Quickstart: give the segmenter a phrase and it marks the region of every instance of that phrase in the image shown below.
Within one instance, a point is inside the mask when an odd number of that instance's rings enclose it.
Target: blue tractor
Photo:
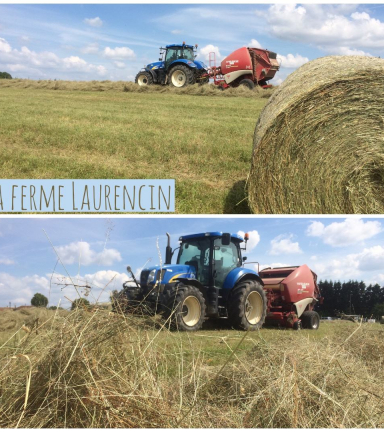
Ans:
[[[208,67],[201,61],[196,60],[197,43],[195,46],[187,45],[183,42],[182,44],[176,44],[168,45],[164,48],[160,48],[160,57],[158,62],[151,63],[144,67],[136,76],[135,81],[138,85],[143,86],[158,84],[164,85],[168,84],[175,87],[180,88],[197,83],[205,84],[209,81],[207,74]]]
[[[170,245],[170,236],[167,232],[168,244],[166,248],[165,263],[162,267],[154,266],[143,269],[137,282],[130,267],[127,268],[132,277],[132,281],[124,283],[122,291],[117,295],[113,308],[129,312],[146,310],[155,313],[161,312],[176,327],[181,330],[192,331],[200,329],[207,318],[228,318],[233,328],[255,330],[261,327],[265,321],[267,309],[267,299],[262,280],[256,271],[243,267],[246,257],[242,257],[242,250],[246,250],[247,234],[243,238],[239,235],[219,232],[209,232],[179,237],[180,246],[173,251]],[[176,264],[172,264],[172,257],[177,250]]]

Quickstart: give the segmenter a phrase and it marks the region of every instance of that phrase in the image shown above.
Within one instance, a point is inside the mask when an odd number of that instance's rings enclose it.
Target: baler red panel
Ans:
[[[243,47],[233,52],[228,56],[221,62],[221,71],[223,75],[232,72],[239,70],[249,70],[252,75],[252,61],[247,47]]]
[[[303,299],[311,297],[315,298],[315,284],[314,277],[312,272],[307,265],[302,265],[296,269],[288,276],[281,282],[284,287],[284,292],[283,294],[286,302],[290,302],[295,303]]]

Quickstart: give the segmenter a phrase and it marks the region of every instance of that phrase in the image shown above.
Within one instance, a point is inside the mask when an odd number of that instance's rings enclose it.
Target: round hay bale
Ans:
[[[251,169],[248,180],[249,205],[254,213],[327,213],[340,214],[363,213],[367,214],[384,213],[384,59],[356,56],[330,56],[309,62],[290,75],[272,96],[262,112],[256,126]]]

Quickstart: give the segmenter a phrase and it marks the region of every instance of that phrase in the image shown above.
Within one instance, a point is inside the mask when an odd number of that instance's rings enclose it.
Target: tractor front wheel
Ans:
[[[135,83],[139,85],[140,86],[145,86],[153,84],[153,79],[152,75],[148,72],[146,71],[142,71],[137,74],[135,78]]]
[[[205,300],[199,289],[193,286],[182,285],[180,284],[177,288],[175,294],[168,305],[167,312],[168,310],[168,316],[171,316],[171,321],[174,327],[180,330],[189,331],[195,331],[200,329],[204,323],[206,312],[206,307]]]
[[[184,65],[176,65],[170,70],[169,75],[169,84],[174,87],[178,88],[182,88],[195,83],[195,76],[192,70],[188,67]]]
[[[316,330],[319,328],[320,322],[320,318],[317,312],[313,311],[305,311],[301,316],[302,327],[305,329]]]
[[[228,311],[228,316],[232,326],[239,329],[246,330],[256,330],[262,327],[265,320],[267,309],[267,298],[262,286],[258,281],[252,280],[247,280],[237,284],[234,288],[231,296],[229,300]]]

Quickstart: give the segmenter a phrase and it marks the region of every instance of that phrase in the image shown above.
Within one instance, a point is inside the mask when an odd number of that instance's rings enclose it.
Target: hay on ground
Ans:
[[[249,203],[253,213],[330,213],[334,214],[347,213],[384,213],[384,59],[358,56],[331,56],[309,62],[290,75],[272,96],[258,120],[255,132],[252,164],[248,182]]]
[[[132,82],[118,81],[75,81],[53,80],[38,80],[16,79],[10,80],[0,80],[0,88],[20,88],[46,90],[69,91],[102,92],[117,92],[140,93],[159,93],[185,95],[205,96],[226,97],[266,98],[270,97],[274,90],[273,88],[267,89],[263,89],[259,86],[252,90],[242,86],[235,88],[230,88],[223,91],[213,84],[201,85],[197,84],[188,86],[184,88],[175,88],[168,85],[160,85],[140,86]]]

